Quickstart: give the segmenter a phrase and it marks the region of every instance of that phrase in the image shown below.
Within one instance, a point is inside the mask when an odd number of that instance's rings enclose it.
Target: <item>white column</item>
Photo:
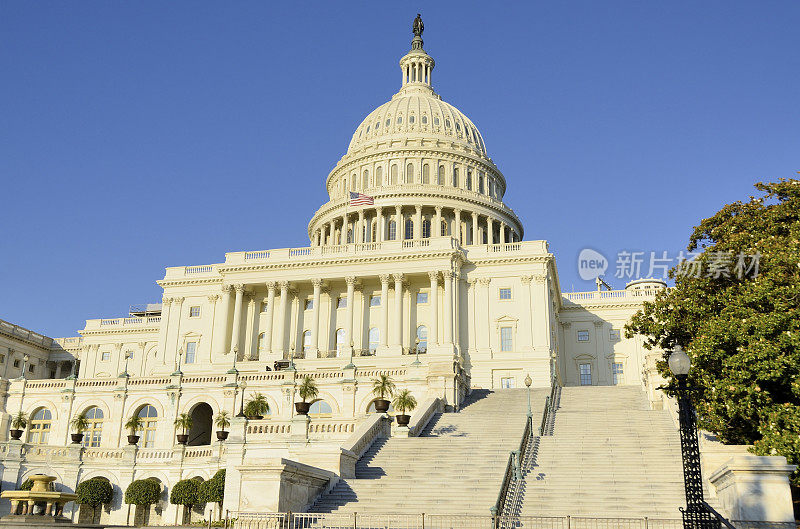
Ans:
[[[313,292],[313,303],[311,329],[311,352],[314,353],[318,350],[318,335],[320,311],[321,293],[322,280],[318,278],[312,278]]]
[[[416,218],[414,224],[414,239],[422,239],[422,205],[415,205],[416,214],[415,216]]]
[[[257,323],[255,319],[257,313],[255,305],[255,298],[252,293],[247,295],[248,300],[245,327],[245,342],[243,345],[243,359],[254,359],[255,355],[252,354],[253,342],[253,334],[255,329],[257,329]]]
[[[429,295],[430,305],[430,319],[428,341],[428,347],[439,344],[438,337],[438,319],[439,315],[438,310],[438,277],[439,273],[435,271],[428,272],[430,280],[430,291]]]
[[[244,289],[244,284],[234,284],[235,293],[234,310],[232,330],[231,335],[230,349],[231,353],[235,348],[239,351],[240,343],[241,312]]]
[[[500,221],[500,241],[501,245],[506,243],[505,224],[503,221]]]
[[[285,340],[285,333],[287,320],[287,316],[290,316],[288,309],[289,281],[282,281],[280,285],[281,309],[278,332],[278,351],[282,353],[286,351]]]
[[[432,233],[436,233],[438,237],[443,235],[441,227],[442,219],[442,206],[435,206],[436,213],[435,220],[436,225]],[[438,179],[438,172],[437,177]]]
[[[388,344],[388,297],[390,276],[387,274],[380,275],[381,287],[381,317],[380,340],[380,344],[381,348],[386,348]]]
[[[335,245],[334,236],[335,224],[332,220],[328,225],[329,236],[325,242],[325,243],[329,245]]]
[[[452,346],[453,341],[452,336],[453,325],[452,300],[452,285],[453,273],[449,270],[442,272],[444,280],[444,344],[447,345]]]
[[[395,317],[396,333],[394,346],[402,347],[402,333],[403,327],[402,308],[403,282],[404,278],[403,274],[393,274],[395,295]]]
[[[347,224],[348,220],[346,215],[342,215],[342,227],[340,235],[340,244],[346,244],[347,242],[347,233],[348,229]],[[349,189],[348,192],[349,194]]]
[[[266,284],[268,291],[265,335],[265,344],[266,352],[272,353],[274,308],[276,284],[273,282],[267,282]]]
[[[385,236],[385,232],[384,221],[382,211],[383,207],[377,207],[376,232],[376,242],[383,242]]]
[[[364,229],[365,225],[364,220],[364,210],[360,209],[358,212],[358,225],[356,237],[354,237],[354,241],[361,243],[367,242],[367,238],[365,236]]]
[[[493,229],[493,220],[492,218],[487,216],[487,240],[488,244],[495,244]]]
[[[225,346],[226,342],[231,292],[231,285],[223,285],[221,294],[218,300],[217,310],[215,312],[214,332],[212,350],[212,355],[223,355],[226,353]]]
[[[354,290],[356,278],[353,276],[349,276],[345,278],[347,286],[347,302],[346,313],[345,336],[345,347],[349,348],[353,340],[352,332],[353,330],[353,320]]]
[[[162,297],[162,306],[161,323],[159,331],[160,334],[159,339],[158,354],[162,355],[162,364],[167,364],[166,355],[166,347],[169,330],[169,324],[171,308],[172,298],[166,297]],[[8,364],[11,364],[11,359],[9,354]]]
[[[402,216],[402,208],[398,204],[395,208],[395,219],[396,227],[395,240],[401,240],[405,237],[403,235],[404,233],[403,229]]]
[[[479,243],[478,238],[478,217],[476,212],[472,212],[472,222],[471,245],[475,245]]]
[[[453,236],[460,244],[461,240],[461,209],[454,209],[455,219],[455,228]]]

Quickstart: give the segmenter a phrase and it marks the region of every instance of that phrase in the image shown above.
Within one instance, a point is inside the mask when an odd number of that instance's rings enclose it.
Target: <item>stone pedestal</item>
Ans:
[[[286,459],[282,458],[250,462],[237,468],[240,476],[238,495],[239,501],[235,508],[240,511],[257,512],[303,512],[314,500],[318,495],[325,491],[329,483],[335,476],[333,472],[328,471]],[[226,501],[227,499],[227,482],[226,484]]]

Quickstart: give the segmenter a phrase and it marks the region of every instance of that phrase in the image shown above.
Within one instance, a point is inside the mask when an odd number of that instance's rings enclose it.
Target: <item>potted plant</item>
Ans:
[[[227,439],[229,432],[225,429],[230,426],[230,421],[228,412],[224,410],[220,410],[215,417],[215,423],[218,428],[221,428],[216,433],[217,438],[219,441],[223,441]]]
[[[28,421],[27,415],[24,412],[20,411],[12,418],[11,424],[10,435],[13,440],[18,440],[21,438],[24,428],[26,428]]]
[[[187,431],[191,429],[193,422],[193,420],[190,414],[184,412],[177,417],[174,422],[175,426],[181,429],[182,433],[177,435],[177,443],[184,445],[188,442],[188,436]]]
[[[71,434],[71,439],[74,444],[79,444],[82,442],[84,434],[82,433],[89,428],[89,422],[84,413],[80,413],[72,419],[71,424],[75,432]]]
[[[315,398],[319,392],[317,387],[312,377],[310,376],[305,376],[298,388],[298,392],[303,402],[295,402],[295,408],[298,414],[303,415],[307,415],[310,407],[310,402],[307,401]]]
[[[135,433],[143,428],[144,422],[142,418],[137,415],[133,415],[125,423],[124,427],[129,430],[129,434],[127,437],[129,445],[136,445],[139,440],[139,436]]]
[[[392,396],[395,390],[395,386],[389,375],[384,374],[376,378],[372,379],[372,394],[380,397],[374,401],[377,412],[384,413],[388,411],[391,402],[384,397],[388,396]]]
[[[251,420],[261,420],[265,414],[269,413],[270,409],[267,399],[262,393],[254,393],[251,397],[245,404],[243,412],[246,417]]]
[[[418,405],[416,400],[408,389],[404,389],[393,398],[393,407],[401,413],[396,415],[397,422],[398,426],[408,426],[410,419],[410,415],[404,413],[407,411],[411,411]]]

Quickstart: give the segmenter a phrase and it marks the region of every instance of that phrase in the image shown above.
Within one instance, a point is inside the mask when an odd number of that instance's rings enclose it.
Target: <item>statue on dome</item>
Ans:
[[[418,13],[416,17],[413,22],[412,30],[414,35],[421,37],[424,30],[424,24],[419,13]]]

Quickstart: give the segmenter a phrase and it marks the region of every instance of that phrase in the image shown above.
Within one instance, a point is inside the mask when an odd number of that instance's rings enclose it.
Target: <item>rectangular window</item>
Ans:
[[[501,351],[513,351],[512,331],[512,327],[501,327],[500,331]]]
[[[35,367],[35,365],[34,364],[30,364],[28,368],[29,373],[34,373]]]
[[[512,299],[512,295],[511,288],[500,288],[499,291],[499,299],[502,300],[510,300]]]
[[[102,352],[101,355],[101,361],[103,361],[105,362],[110,360],[110,352]]]
[[[613,363],[613,372],[612,370],[613,378],[613,385],[621,384],[624,380],[623,373],[623,363]]]
[[[266,313],[268,309],[268,304],[265,300],[261,305],[261,312],[262,312]]]
[[[372,307],[376,307],[381,305],[381,296],[374,296],[376,295],[370,297],[370,306]]]
[[[346,308],[347,306],[347,298],[345,297],[339,297],[337,303],[337,308],[341,309],[342,308]]]
[[[15,368],[19,368],[20,366],[20,361],[17,359],[16,358],[13,362],[13,367]]]
[[[192,364],[195,362],[196,354],[197,342],[186,342],[186,349],[185,364]]]
[[[0,354],[0,363],[5,363],[5,354]]]
[[[418,292],[417,295],[417,304],[424,304],[428,303],[428,293],[426,292]]]
[[[579,368],[580,370],[580,385],[592,385],[591,364],[580,364]]]
[[[501,379],[501,388],[506,389],[511,389],[515,386],[513,377],[504,377],[502,378]]]
[[[609,337],[611,341],[616,341],[620,340],[620,330],[611,329],[609,333]]]
[[[196,318],[200,317],[200,306],[191,306],[189,312],[189,316],[192,318]]]
[[[51,369],[49,378],[54,379],[56,378],[56,370],[52,370]]]
[[[305,302],[305,310],[312,310],[313,308],[313,299],[307,299]]]
[[[589,342],[589,331],[587,330],[580,330],[578,331],[577,332],[577,341],[580,342]]]

